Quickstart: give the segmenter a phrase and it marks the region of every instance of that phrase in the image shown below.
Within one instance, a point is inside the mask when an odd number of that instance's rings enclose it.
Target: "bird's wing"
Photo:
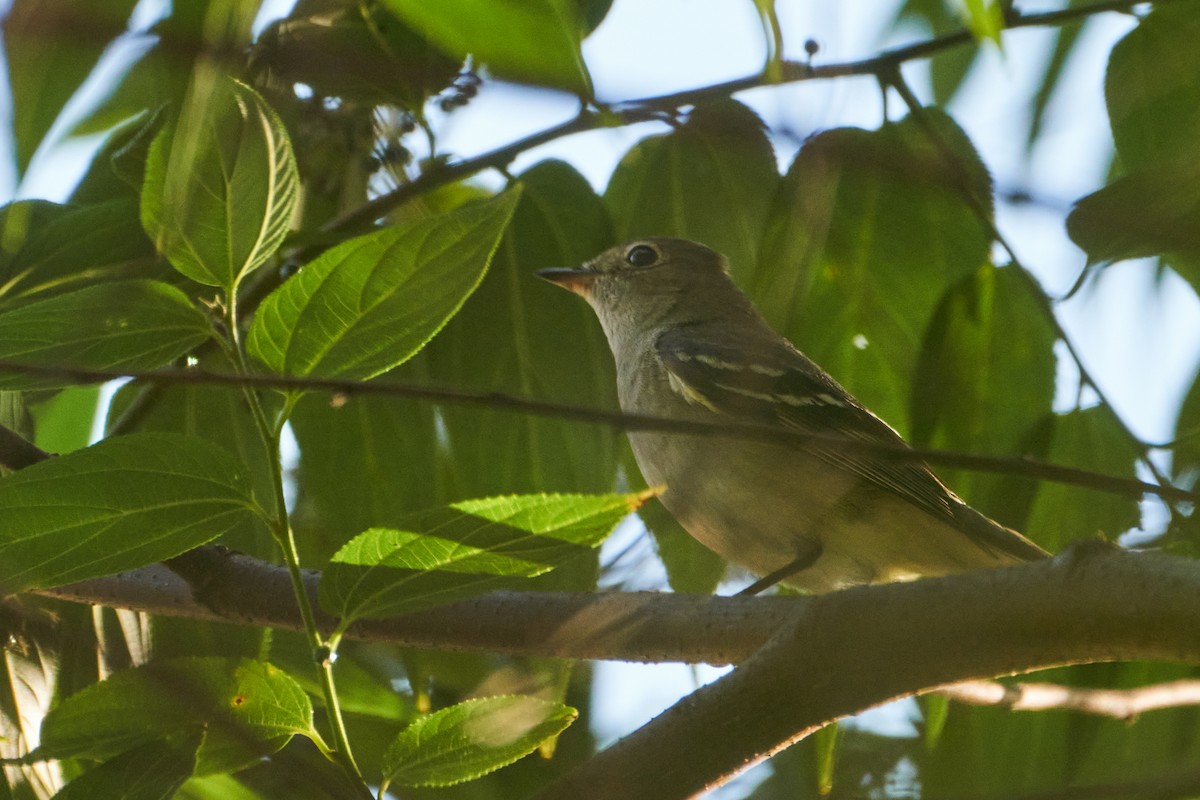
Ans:
[[[767,360],[751,362],[728,346],[705,343],[671,331],[661,336],[656,343],[656,355],[668,374],[671,387],[685,398],[731,419],[757,422],[799,432],[833,434],[856,440],[891,445],[905,445],[895,431],[859,403],[818,366],[785,344]],[[835,442],[815,439],[799,446],[838,467],[892,492],[938,518],[956,522],[955,506],[959,501],[922,462],[881,458],[877,454],[838,446]]]

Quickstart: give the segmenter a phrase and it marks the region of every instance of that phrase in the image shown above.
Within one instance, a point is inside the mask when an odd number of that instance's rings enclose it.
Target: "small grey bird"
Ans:
[[[779,581],[804,591],[822,592],[856,584],[907,579],[1017,563],[1047,556],[1045,551],[1018,533],[980,514],[952,493],[923,463],[890,459],[825,440],[772,442],[648,431],[628,435],[639,466],[649,485],[666,485],[660,501],[692,536],[724,558],[764,577],[750,588],[754,592]],[[897,433],[853,398],[834,379],[771,328],[730,279],[726,258],[705,246],[681,239],[654,236],[609,249],[581,267],[543,269],[537,274],[584,297],[596,312],[615,358],[620,405],[626,412],[713,423],[737,421],[771,425],[787,431],[830,434],[868,442],[904,445]]]

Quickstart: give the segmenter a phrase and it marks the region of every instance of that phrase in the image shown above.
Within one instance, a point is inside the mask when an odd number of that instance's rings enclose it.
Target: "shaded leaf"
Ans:
[[[180,290],[160,282],[141,280],[99,284],[25,305],[0,314],[0,360],[64,368],[138,371],[156,368],[175,360],[213,335],[207,319]],[[0,386],[14,388],[40,388],[71,385],[80,382],[71,376],[42,376],[0,371]]]
[[[451,55],[461,58],[472,55],[476,61],[484,63],[498,76],[565,89],[580,95],[591,96],[591,82],[580,48],[584,27],[576,0],[527,0],[517,3],[500,0],[442,0],[434,4],[417,0],[382,0],[385,7]]]
[[[356,537],[335,554],[320,583],[320,602],[325,609],[343,618],[343,625],[363,616],[388,616],[454,600],[506,585],[505,578],[530,578],[549,571],[598,545],[626,515],[646,499],[639,495],[525,495],[465,501],[414,515],[403,530],[373,528]]]
[[[774,154],[760,118],[744,105],[732,100],[700,106],[692,112],[685,124],[670,134],[642,139],[621,159],[603,196],[614,222],[618,242],[649,235],[669,235],[698,241],[724,254],[730,261],[734,277],[740,282],[756,270],[765,221],[779,180]]]
[[[617,408],[608,344],[589,308],[532,274],[536,268],[581,263],[612,244],[612,230],[604,206],[581,175],[563,162],[546,161],[521,174],[522,196],[484,281],[413,366],[413,380],[581,405]],[[446,406],[438,409],[454,468],[445,474],[440,500],[509,492],[610,491],[616,480],[616,448],[620,435],[600,427],[485,409]]]
[[[98,3],[87,0],[14,0],[3,24],[5,50],[8,59],[13,108],[13,126],[18,174],[24,174],[34,153],[68,101],[87,77],[110,41],[124,31],[137,0],[114,0]]]
[[[417,719],[389,745],[383,761],[384,782],[409,786],[447,786],[477,778],[505,766],[530,753],[547,740],[565,730],[579,714],[571,707],[528,696],[514,695],[472,699]]]
[[[1042,546],[1055,553],[1070,541],[1102,533],[1111,540],[1138,524],[1140,517],[1138,500],[1077,487],[1045,482],[1039,488],[1030,516],[1026,532]],[[1118,421],[1106,407],[1097,406],[1053,417],[1052,443],[1046,457],[1051,463],[1067,465],[1132,479],[1137,477],[1135,467],[1138,453]]]
[[[1030,433],[1052,409],[1056,379],[1055,332],[1029,285],[1013,268],[996,269],[988,264],[950,288],[937,307],[922,344],[912,384],[911,401],[912,438],[913,445],[992,455],[1029,455]],[[1038,484],[986,473],[937,468],[942,478],[974,507],[1012,527],[1022,528]]]
[[[976,209],[991,215],[990,178],[969,140],[950,118],[929,109],[922,113],[939,143],[919,121],[910,117],[874,131],[847,128],[828,131],[810,138],[798,153],[776,197],[771,214],[759,270],[748,282],[749,293],[769,322],[890,424],[903,430],[910,382],[923,334],[944,291],[988,261],[990,236]],[[963,198],[969,192],[975,207]]]
[[[1131,723],[1063,710],[1015,712],[1003,707],[968,707],[952,703],[938,745],[918,752],[921,787],[930,797],[1023,796],[1073,787],[1085,796],[1089,785],[1146,785],[1183,764],[1192,764],[1200,753],[1200,741],[1196,736],[1197,713],[1195,708],[1179,708],[1148,713]],[[1195,668],[1187,665],[1131,663],[1086,665],[1042,672],[1030,679],[1065,685],[1116,689],[1147,685],[1195,675]]]
[[[122,385],[112,397],[107,409],[106,432],[111,435],[116,424],[121,424],[120,433],[145,432],[163,432],[188,435],[210,442],[235,458],[240,465],[251,493],[271,518],[275,511],[275,496],[270,464],[271,454],[263,442],[242,390],[232,387],[154,383],[134,380]],[[238,551],[269,560],[276,558],[278,553],[276,541],[263,526],[240,526],[222,537],[221,543]],[[229,374],[235,370],[225,359],[212,356],[197,363],[198,370]],[[278,395],[268,395],[261,399],[270,415]],[[163,652],[160,644],[156,652]]]
[[[1200,71],[1200,51],[1194,45],[1200,35],[1200,17],[1192,8],[1163,6],[1150,12],[1135,29],[1113,47],[1105,80],[1105,93],[1114,140],[1124,166],[1131,170],[1139,168],[1194,165],[1200,157],[1200,83],[1195,80]]]
[[[519,197],[519,190],[511,190],[488,201],[473,204],[440,216],[416,220],[359,237],[327,251],[274,291],[258,308],[247,342],[247,350],[271,371],[286,375],[367,379],[383,373],[411,357],[446,323],[480,282]]]
[[[458,71],[462,59],[449,57],[378,5],[350,4],[331,14],[325,10],[305,16],[291,16],[276,23],[263,32],[256,47],[255,64],[270,72],[273,79],[288,85],[302,83],[310,87],[316,95],[369,104],[395,103],[418,113],[425,98],[446,87]]]
[[[281,748],[295,734],[318,738],[312,723],[312,706],[306,694],[289,676],[266,662],[211,657],[163,660],[120,672],[71,696],[50,712],[42,727],[42,743],[36,754],[44,758],[82,757],[103,759],[159,740],[204,735],[196,754],[196,775],[235,771]]]
[[[1183,167],[1147,168],[1130,173],[1078,201],[1067,219],[1067,231],[1074,242],[1087,253],[1091,263],[1155,256],[1168,256],[1171,263],[1194,287],[1200,287],[1200,227],[1196,223],[1200,210],[1200,171],[1193,163]]]
[[[36,464],[0,481],[0,588],[5,594],[99,577],[169,558],[238,528],[259,524],[257,506],[247,490],[243,468],[225,452],[201,440],[175,434],[139,434],[107,440],[88,448]]]
[[[55,800],[92,800],[99,797],[108,800],[170,800],[195,769],[196,750],[200,743],[200,735],[196,734],[189,741],[179,742],[153,741],[138,746],[100,764],[75,777],[55,796]]]
[[[293,516],[294,527],[304,544],[302,554],[310,565],[318,567],[353,536],[369,527],[397,525],[416,509],[431,507],[445,500],[437,490],[439,478],[449,463],[437,441],[434,410],[430,404],[361,394],[333,404],[324,395],[310,395],[299,401],[289,420],[300,448],[300,461],[296,473],[297,499]]]
[[[141,203],[142,224],[158,249],[178,271],[197,282],[231,291],[244,276],[269,261],[287,233],[298,201],[299,179],[292,149],[282,122],[260,95],[246,85],[218,75],[211,81],[196,79],[177,125],[159,132],[150,148]]]
[[[653,500],[638,510],[638,515],[654,538],[658,554],[666,570],[671,591],[704,594],[710,594],[714,592],[725,573],[727,564],[721,557],[701,544],[682,527],[660,502]]]
[[[75,208],[63,207],[47,222],[31,229],[25,243],[0,274],[0,302],[11,306],[13,299],[60,294],[87,284],[124,278],[147,277],[162,272],[154,262],[154,248],[141,229],[136,202],[129,200],[114,200]]]
[[[1200,477],[1200,372],[1198,372],[1182,403],[1176,423],[1174,438],[1176,444],[1174,449],[1172,474],[1179,478],[1190,478],[1194,485]]]

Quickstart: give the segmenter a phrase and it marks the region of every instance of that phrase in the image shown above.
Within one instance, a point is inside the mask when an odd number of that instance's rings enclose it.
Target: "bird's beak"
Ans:
[[[597,276],[597,272],[585,264],[584,266],[569,268],[556,267],[537,270],[535,274],[542,278],[582,296],[587,296],[593,279]]]

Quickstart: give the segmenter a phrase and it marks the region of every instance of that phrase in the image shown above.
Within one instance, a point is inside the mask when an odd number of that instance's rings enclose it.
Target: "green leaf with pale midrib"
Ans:
[[[343,618],[343,626],[360,617],[393,615],[462,598],[518,580],[543,574],[598,545],[623,517],[640,505],[643,495],[525,495],[467,501],[415,515],[405,530],[374,528],[356,537],[335,554],[322,578],[319,595],[322,606]]]
[[[469,700],[417,719],[396,737],[385,752],[382,767],[385,782],[411,786],[447,786],[480,777],[509,764],[530,753],[546,740],[559,734],[577,718],[578,712],[571,707],[527,696],[496,696]]]
[[[50,367],[138,371],[161,367],[190,351],[213,335],[207,317],[180,290],[165,283],[144,280],[99,284],[31,303],[0,314],[0,359]],[[28,389],[70,385],[80,382],[69,376],[22,375],[16,372],[0,372],[0,387]]]
[[[436,334],[478,285],[517,202],[519,191],[511,190],[495,198],[434,217],[420,219],[353,239],[323,254],[273,292],[259,307],[247,341],[247,350],[271,371],[289,375],[366,379],[381,374],[408,359]]]
[[[94,578],[170,558],[232,530],[260,525],[258,508],[247,487],[243,467],[222,450],[201,440],[176,434],[147,433],[109,439],[95,446],[33,465],[0,482],[0,586],[6,594]]]
[[[159,132],[150,148],[141,203],[142,224],[158,248],[179,272],[198,282],[232,291],[244,276],[268,262],[285,237],[299,199],[299,176],[284,124],[261,96],[247,85],[219,75],[205,97],[202,81],[196,80],[177,126]]]

